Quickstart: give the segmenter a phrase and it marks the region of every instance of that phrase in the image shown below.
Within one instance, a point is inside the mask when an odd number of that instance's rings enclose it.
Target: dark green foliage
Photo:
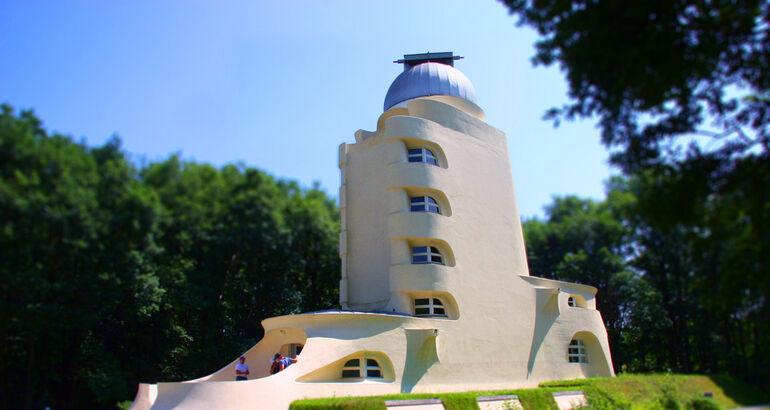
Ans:
[[[257,342],[262,336],[261,320],[270,316],[335,307],[339,260],[337,256],[338,215],[334,202],[316,187],[302,190],[295,182],[280,181],[258,170],[232,164],[219,169],[207,165],[180,161],[177,156],[137,169],[120,149],[120,139],[114,138],[101,147],[91,148],[60,135],[49,135],[30,111],[16,114],[5,104],[0,115],[0,342],[0,408],[106,408],[133,397],[138,382],[187,379],[210,373]]]
[[[682,409],[682,405],[680,401],[680,397],[672,387],[668,385],[663,385],[661,389],[661,395],[657,398],[658,400],[659,407],[664,410],[678,410]]]
[[[770,166],[749,157],[736,161],[736,169],[747,167],[743,175],[736,175],[716,190],[700,189],[707,179],[702,175],[712,164],[703,159],[699,169],[692,161],[685,167],[650,170],[627,179],[615,178],[610,183],[607,201],[599,202],[574,198],[557,198],[546,210],[546,221],[529,220],[524,225],[531,271],[535,275],[593,285],[598,288],[597,305],[605,321],[616,371],[730,372],[767,389],[769,354],[762,346],[770,342],[766,318],[769,314],[766,299],[768,294],[768,232],[765,228],[770,199],[758,200],[754,187],[770,186]],[[689,211],[673,218],[665,209],[689,207]]]
[[[749,156],[729,161],[729,172],[724,173],[725,162],[702,156],[683,163],[650,168],[633,176],[625,187],[615,187],[636,196],[637,201],[630,206],[626,215],[629,224],[635,231],[634,242],[641,251],[633,262],[648,283],[660,293],[663,307],[674,332],[661,331],[656,336],[669,350],[660,356],[666,359],[659,364],[676,371],[701,372],[729,372],[768,387],[770,352],[763,348],[770,340],[770,333],[765,319],[770,313],[766,301],[770,291],[768,241],[770,237],[767,229],[770,205],[770,168],[766,159]]]
[[[557,63],[564,72],[569,86],[570,104],[550,110],[547,117],[558,121],[562,118],[598,117],[602,131],[602,139],[607,146],[622,148],[613,152],[613,161],[628,171],[658,161],[669,153],[665,148],[672,139],[695,132],[713,139],[723,157],[761,147],[765,152],[770,142],[770,79],[765,71],[770,64],[770,3],[760,0],[719,0],[709,1],[687,0],[643,1],[584,0],[564,1],[502,0],[521,23],[537,30],[541,37],[536,43],[535,64],[551,65]]]
[[[718,410],[723,408],[717,404],[714,400],[706,397],[700,397],[691,399],[686,403],[685,407],[689,409],[696,410]]]
[[[719,388],[723,391],[725,395],[731,397],[738,403],[743,405],[754,404],[763,404],[770,403],[770,394],[761,391],[752,386],[745,383],[733,377],[726,375],[714,375],[710,377]]]
[[[551,236],[531,235],[539,249],[528,254],[552,253],[534,264],[545,274],[598,285],[602,313],[606,321],[616,366],[624,365],[632,371],[729,372],[770,390],[770,349],[762,347],[769,345],[770,249],[770,77],[766,68],[770,61],[770,2],[759,0],[586,1],[547,1],[503,0],[521,24],[535,28],[541,36],[536,45],[535,64],[560,64],[569,84],[570,103],[545,115],[553,120],[598,117],[604,144],[612,151],[611,160],[626,176],[612,181],[606,204],[625,232],[621,238],[600,232],[610,254],[568,241],[573,234],[591,243],[594,227],[570,226],[551,214],[553,228],[538,228],[538,222],[530,222],[532,230],[575,231]],[[571,204],[576,216],[593,211],[578,204]],[[622,267],[625,271],[608,278],[605,273]],[[563,237],[567,245],[551,246]]]

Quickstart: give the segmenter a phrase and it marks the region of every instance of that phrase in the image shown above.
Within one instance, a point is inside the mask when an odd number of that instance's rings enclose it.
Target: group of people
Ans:
[[[290,365],[297,362],[297,358],[285,357],[277,352],[271,360],[270,370],[270,374],[275,374],[283,370]],[[250,373],[248,365],[245,362],[245,357],[240,355],[239,362],[235,364],[236,377],[236,381],[247,380]]]

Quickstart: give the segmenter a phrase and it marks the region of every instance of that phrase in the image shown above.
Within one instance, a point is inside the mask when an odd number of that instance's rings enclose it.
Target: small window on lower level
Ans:
[[[360,365],[360,359],[352,359],[347,361],[343,367],[342,374],[343,378],[361,378]]]
[[[573,339],[570,343],[568,349],[568,361],[571,363],[587,363],[587,359],[585,346],[583,341],[578,339]]]
[[[440,252],[436,247],[430,246],[416,246],[412,248],[412,264],[443,264],[443,258]]]
[[[379,363],[374,359],[366,359],[366,378],[382,378],[382,372]]]
[[[571,295],[568,299],[568,306],[571,307],[576,307],[575,300]]]
[[[431,316],[446,317],[446,310],[441,300],[437,298],[415,298],[414,301],[415,316]]]
[[[381,367],[376,359],[368,358],[355,358],[347,361],[344,365],[342,371],[342,378],[364,378],[383,379]]]

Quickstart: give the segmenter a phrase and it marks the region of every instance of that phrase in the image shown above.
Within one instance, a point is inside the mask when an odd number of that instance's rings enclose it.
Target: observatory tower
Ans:
[[[142,384],[133,408],[286,408],[292,400],[307,397],[355,396],[413,392],[489,390],[536,386],[540,381],[614,375],[605,327],[596,306],[594,287],[529,276],[505,134],[486,123],[471,81],[453,65],[458,58],[450,52],[406,55],[400,62],[405,70],[391,84],[375,131],[357,130],[354,143],[344,143],[339,147],[341,232],[339,249],[341,260],[340,309],[264,319],[265,337],[245,354],[253,380],[234,382],[234,361],[212,375],[185,383]],[[298,362],[277,374],[269,376],[270,359],[275,352],[297,356]]]

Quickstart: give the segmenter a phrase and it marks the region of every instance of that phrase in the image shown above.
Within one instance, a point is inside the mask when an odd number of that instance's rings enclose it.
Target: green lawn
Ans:
[[[359,398],[353,397],[299,400],[292,403],[290,409],[295,410],[318,409],[385,409],[385,400],[436,398],[441,399],[446,409],[457,410],[478,409],[475,398],[479,396],[511,394],[518,395],[524,409],[557,409],[550,393],[555,391],[572,390],[583,390],[592,409],[708,409],[731,408],[766,403],[770,403],[770,396],[742,382],[727,376],[676,375],[660,374],[651,375],[622,375],[612,378],[595,378],[542,383],[539,388],[480,392],[421,394],[402,394]],[[713,399],[704,398],[705,391],[712,393]]]

